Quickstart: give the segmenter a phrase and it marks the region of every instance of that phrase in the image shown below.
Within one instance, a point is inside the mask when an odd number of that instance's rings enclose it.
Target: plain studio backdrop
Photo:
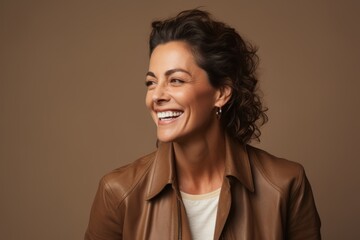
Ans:
[[[270,121],[263,127],[262,142],[253,144],[274,154],[303,164],[312,185],[317,205],[322,221],[322,237],[327,240],[348,239],[359,239],[360,205],[360,146],[359,76],[360,10],[358,1],[279,1],[145,1],[104,0],[100,1],[32,1],[0,0],[0,238],[6,240],[71,240],[82,239],[88,222],[89,212],[100,177],[115,168],[130,162],[155,149],[155,127],[144,105],[145,89],[144,83],[148,62],[148,39],[151,21],[172,16],[181,10],[202,6],[217,18],[236,28],[239,33],[259,47],[260,64],[258,73]]]

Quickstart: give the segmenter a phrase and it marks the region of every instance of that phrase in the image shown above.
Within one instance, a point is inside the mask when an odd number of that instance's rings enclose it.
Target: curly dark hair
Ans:
[[[256,53],[257,49],[239,35],[234,28],[213,19],[210,13],[197,9],[193,9],[180,12],[177,16],[165,20],[152,22],[152,31],[150,35],[149,46],[151,55],[156,46],[172,41],[184,41],[189,45],[200,68],[206,71],[210,82],[213,87],[218,88],[226,86],[230,86],[232,90],[232,94],[229,100],[222,109],[221,123],[228,134],[243,143],[248,143],[251,139],[255,139],[259,140],[260,132],[259,127],[267,122],[268,118],[265,112],[267,109],[263,107],[261,100],[257,92],[257,84],[256,71],[259,59]]]

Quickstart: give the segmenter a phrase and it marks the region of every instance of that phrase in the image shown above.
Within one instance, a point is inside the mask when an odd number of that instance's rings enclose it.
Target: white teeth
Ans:
[[[181,112],[167,111],[165,112],[158,112],[157,114],[158,118],[168,118],[177,117],[181,115],[183,113]]]

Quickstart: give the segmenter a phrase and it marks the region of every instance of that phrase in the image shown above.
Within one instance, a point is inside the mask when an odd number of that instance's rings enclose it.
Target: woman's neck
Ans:
[[[201,194],[213,191],[221,187],[222,184],[225,166],[225,135],[221,130],[214,136],[203,136],[196,138],[192,138],[192,140],[180,143],[174,143],[174,147],[178,180],[180,190],[187,193],[194,194]]]

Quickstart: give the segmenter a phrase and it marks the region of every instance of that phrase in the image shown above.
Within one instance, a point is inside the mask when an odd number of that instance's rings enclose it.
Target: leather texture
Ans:
[[[303,168],[300,164],[276,157],[264,151],[249,145],[245,146],[226,138],[226,157],[225,176],[221,190],[217,215],[214,239],[281,240],[279,239],[296,240],[321,239],[320,230],[320,219],[315,204],[311,188]],[[177,184],[173,148],[171,143],[161,143],[156,151],[130,164],[117,169],[106,175],[101,179],[91,211],[89,223],[84,240],[180,240],[190,240],[191,236],[185,208],[182,202]]]

